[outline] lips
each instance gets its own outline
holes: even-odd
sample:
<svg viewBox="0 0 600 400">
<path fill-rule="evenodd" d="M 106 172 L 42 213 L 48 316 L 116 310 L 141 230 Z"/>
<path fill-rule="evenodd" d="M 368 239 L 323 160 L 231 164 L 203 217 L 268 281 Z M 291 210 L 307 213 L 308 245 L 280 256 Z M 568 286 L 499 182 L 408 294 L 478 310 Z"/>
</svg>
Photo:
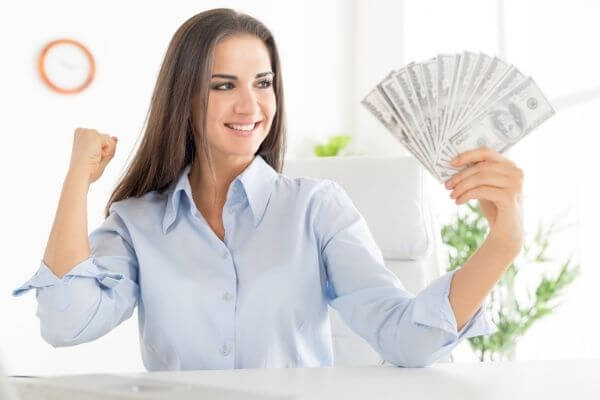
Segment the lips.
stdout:
<svg viewBox="0 0 600 400">
<path fill-rule="evenodd" d="M 239 136 L 243 136 L 247 137 L 252 135 L 260 125 L 262 121 L 256 121 L 258 122 L 242 123 L 226 123 L 224 124 L 228 129 L 231 132 Z"/>
<path fill-rule="evenodd" d="M 226 126 L 232 129 L 247 131 L 253 130 L 262 121 L 257 121 L 255 122 L 248 122 L 244 123 L 244 122 L 229 123 L 225 123 Z"/>
</svg>

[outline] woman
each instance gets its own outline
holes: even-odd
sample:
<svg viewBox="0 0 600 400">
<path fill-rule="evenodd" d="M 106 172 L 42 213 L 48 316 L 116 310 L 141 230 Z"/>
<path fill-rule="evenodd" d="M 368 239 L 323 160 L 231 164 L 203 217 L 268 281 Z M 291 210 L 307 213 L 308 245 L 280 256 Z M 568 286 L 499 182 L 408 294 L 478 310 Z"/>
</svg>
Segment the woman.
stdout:
<svg viewBox="0 0 600 400">
<path fill-rule="evenodd" d="M 439 278 L 415 297 L 405 290 L 395 275 L 385 268 L 382 256 L 366 224 L 343 189 L 333 181 L 281 176 L 285 145 L 285 130 L 282 79 L 277 49 L 271 33 L 256 19 L 227 9 L 216 9 L 193 16 L 178 29 L 169 45 L 153 96 L 148 125 L 136 156 L 108 202 L 105 222 L 87 237 L 86 197 L 90 184 L 98 179 L 115 153 L 117 138 L 88 129 L 76 129 L 71 159 L 52 231 L 38 273 L 14 294 L 36 288 L 42 337 L 53 346 L 70 346 L 101 337 L 130 316 L 137 304 L 143 362 L 148 370 L 329 366 L 333 364 L 331 336 L 327 311 L 329 305 L 386 360 L 398 366 L 426 366 L 445 355 L 465 338 L 494 332 L 480 305 L 522 246 L 521 187 L 522 173 L 514 164 L 493 151 L 481 149 L 462 154 L 455 166 L 471 164 L 447 182 L 459 204 L 477 198 L 492 229 L 486 241 L 461 269 Z"/>
</svg>

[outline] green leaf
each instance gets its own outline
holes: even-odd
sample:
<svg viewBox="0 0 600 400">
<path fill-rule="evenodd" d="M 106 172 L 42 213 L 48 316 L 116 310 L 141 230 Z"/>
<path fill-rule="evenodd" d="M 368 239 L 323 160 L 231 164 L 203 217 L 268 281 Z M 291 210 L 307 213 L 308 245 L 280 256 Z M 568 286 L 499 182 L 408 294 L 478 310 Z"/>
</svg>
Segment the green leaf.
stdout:
<svg viewBox="0 0 600 400">
<path fill-rule="evenodd" d="M 328 143 L 320 145 L 316 145 L 314 149 L 314 153 L 319 157 L 324 157 L 337 156 L 339 152 L 349 144 L 352 138 L 351 136 L 347 135 L 339 135 L 330 137 Z"/>
</svg>

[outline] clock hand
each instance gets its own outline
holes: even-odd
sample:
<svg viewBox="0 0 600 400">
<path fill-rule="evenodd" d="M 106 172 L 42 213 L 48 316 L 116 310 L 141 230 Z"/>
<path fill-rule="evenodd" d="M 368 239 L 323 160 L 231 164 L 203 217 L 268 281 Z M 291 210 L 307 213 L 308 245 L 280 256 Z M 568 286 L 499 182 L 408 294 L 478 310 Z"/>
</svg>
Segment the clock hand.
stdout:
<svg viewBox="0 0 600 400">
<path fill-rule="evenodd" d="M 69 69 L 73 70 L 74 69 L 79 69 L 82 67 L 72 64 L 68 63 L 63 60 L 61 60 L 60 63 Z"/>
</svg>

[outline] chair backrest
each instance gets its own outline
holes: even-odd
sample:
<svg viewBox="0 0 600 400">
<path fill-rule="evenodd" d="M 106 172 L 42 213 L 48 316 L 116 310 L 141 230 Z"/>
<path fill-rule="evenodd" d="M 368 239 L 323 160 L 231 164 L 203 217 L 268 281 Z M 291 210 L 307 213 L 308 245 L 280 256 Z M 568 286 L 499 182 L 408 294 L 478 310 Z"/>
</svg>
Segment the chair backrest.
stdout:
<svg viewBox="0 0 600 400">
<path fill-rule="evenodd" d="M 387 267 L 398 276 L 406 289 L 416 294 L 430 282 L 443 274 L 446 270 L 441 247 L 441 235 L 438 222 L 434 218 L 429 189 L 431 182 L 423 168 L 413 157 L 402 155 L 396 156 L 354 156 L 295 159 L 287 159 L 284 164 L 283 174 L 292 177 L 304 176 L 313 178 L 333 180 L 343 187 L 365 219 L 383 255 Z M 381 357 L 361 338 L 352 331 L 341 319 L 334 310 L 330 310 L 335 362 L 335 366 L 375 365 L 381 363 Z"/>
</svg>

